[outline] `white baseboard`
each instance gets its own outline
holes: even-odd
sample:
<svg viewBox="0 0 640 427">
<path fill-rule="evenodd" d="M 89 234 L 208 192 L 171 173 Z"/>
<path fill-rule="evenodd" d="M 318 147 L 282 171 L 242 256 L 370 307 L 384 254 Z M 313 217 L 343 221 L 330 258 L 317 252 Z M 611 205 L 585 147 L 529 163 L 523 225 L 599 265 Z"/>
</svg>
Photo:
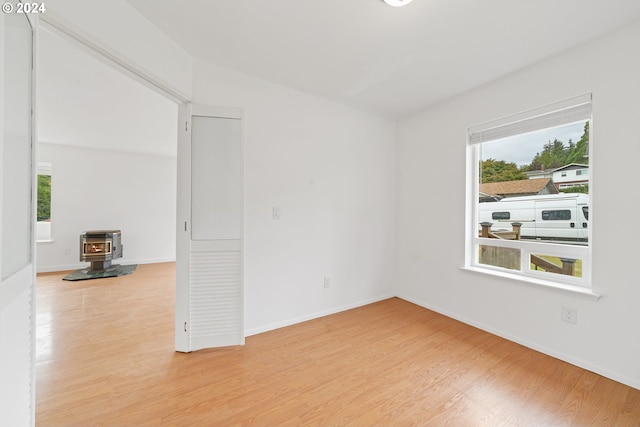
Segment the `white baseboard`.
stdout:
<svg viewBox="0 0 640 427">
<path fill-rule="evenodd" d="M 39 273 L 57 272 L 78 270 L 87 268 L 90 264 L 85 262 L 83 263 L 78 263 L 65 265 L 45 266 L 38 266 L 36 270 L 38 274 Z M 113 264 L 121 264 L 125 265 L 136 264 L 150 264 L 170 262 L 175 262 L 175 257 L 171 258 L 142 259 L 129 259 L 123 258 L 114 260 Z"/>
<path fill-rule="evenodd" d="M 390 293 L 349 304 L 320 311 L 294 318 L 251 329 L 245 330 L 245 337 L 262 333 L 314 319 L 319 318 L 344 311 L 381 301 L 386 299 L 393 298 L 396 294 Z"/>
<path fill-rule="evenodd" d="M 505 332 L 491 327 L 487 325 L 439 308 L 426 303 L 404 295 L 395 295 L 399 298 L 415 304 L 445 316 L 475 327 L 482 330 L 550 356 L 621 383 L 640 390 L 640 383 L 637 379 L 631 378 L 603 367 L 599 366 L 578 358 L 561 353 Z"/>
</svg>

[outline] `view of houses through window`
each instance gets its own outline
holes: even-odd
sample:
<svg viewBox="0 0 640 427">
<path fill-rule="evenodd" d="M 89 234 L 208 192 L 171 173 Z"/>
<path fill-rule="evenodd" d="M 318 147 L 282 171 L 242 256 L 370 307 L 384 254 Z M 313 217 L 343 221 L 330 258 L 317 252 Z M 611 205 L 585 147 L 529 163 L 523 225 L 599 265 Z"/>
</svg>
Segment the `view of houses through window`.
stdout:
<svg viewBox="0 0 640 427">
<path fill-rule="evenodd" d="M 474 220 L 477 230 L 472 250 L 473 265 L 582 286 L 588 285 L 589 241 L 589 175 L 590 111 L 585 109 L 589 114 L 589 118 L 522 133 L 515 133 L 504 138 L 479 137 L 480 143 L 470 140 L 477 168 L 476 172 L 478 193 L 475 202 Z"/>
</svg>

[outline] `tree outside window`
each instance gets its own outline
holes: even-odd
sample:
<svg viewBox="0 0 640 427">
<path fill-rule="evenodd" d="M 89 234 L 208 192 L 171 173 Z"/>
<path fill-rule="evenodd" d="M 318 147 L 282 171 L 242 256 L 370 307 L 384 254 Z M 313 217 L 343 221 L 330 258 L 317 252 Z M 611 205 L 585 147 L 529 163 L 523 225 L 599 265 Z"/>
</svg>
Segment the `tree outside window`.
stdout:
<svg viewBox="0 0 640 427">
<path fill-rule="evenodd" d="M 52 188 L 51 163 L 38 163 L 37 168 L 37 212 L 36 235 L 37 241 L 47 241 L 51 240 L 51 192 Z"/>
</svg>

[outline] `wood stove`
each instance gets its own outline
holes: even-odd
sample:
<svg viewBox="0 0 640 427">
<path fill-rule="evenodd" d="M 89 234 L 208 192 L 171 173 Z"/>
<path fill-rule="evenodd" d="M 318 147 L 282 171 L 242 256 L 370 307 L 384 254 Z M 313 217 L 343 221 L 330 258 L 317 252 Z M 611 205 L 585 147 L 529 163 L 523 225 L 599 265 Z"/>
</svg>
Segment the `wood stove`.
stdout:
<svg viewBox="0 0 640 427">
<path fill-rule="evenodd" d="M 80 236 L 80 262 L 90 262 L 91 266 L 89 271 L 105 271 L 111 268 L 112 260 L 122 257 L 123 249 L 121 242 L 121 230 L 95 230 L 91 231 L 87 231 Z"/>
</svg>

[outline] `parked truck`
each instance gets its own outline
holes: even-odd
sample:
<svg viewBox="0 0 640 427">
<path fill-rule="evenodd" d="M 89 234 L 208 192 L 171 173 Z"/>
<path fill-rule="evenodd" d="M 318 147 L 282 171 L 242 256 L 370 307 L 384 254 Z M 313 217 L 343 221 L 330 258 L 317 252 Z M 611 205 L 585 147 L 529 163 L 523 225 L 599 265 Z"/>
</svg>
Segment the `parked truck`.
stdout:
<svg viewBox="0 0 640 427">
<path fill-rule="evenodd" d="M 532 239 L 548 241 L 581 242 L 588 242 L 588 226 L 589 216 L 588 195 L 578 193 L 566 194 L 560 194 L 514 197 L 505 198 L 499 201 L 479 203 L 478 208 L 478 219 L 480 223 L 485 222 L 492 223 L 491 231 L 510 231 L 512 222 L 521 223 L 521 239 Z"/>
</svg>

